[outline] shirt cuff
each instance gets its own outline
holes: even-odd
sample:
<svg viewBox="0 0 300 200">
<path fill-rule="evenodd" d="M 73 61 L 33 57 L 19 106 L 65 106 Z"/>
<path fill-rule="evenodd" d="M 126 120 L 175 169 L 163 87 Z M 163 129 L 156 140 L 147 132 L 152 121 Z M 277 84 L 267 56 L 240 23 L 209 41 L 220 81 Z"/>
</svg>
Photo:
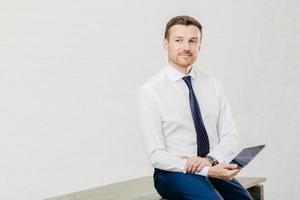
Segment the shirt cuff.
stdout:
<svg viewBox="0 0 300 200">
<path fill-rule="evenodd" d="M 208 176 L 208 172 L 209 168 L 210 167 L 206 166 L 202 168 L 201 171 L 200 171 L 195 174 L 201 175 L 207 177 Z"/>
</svg>

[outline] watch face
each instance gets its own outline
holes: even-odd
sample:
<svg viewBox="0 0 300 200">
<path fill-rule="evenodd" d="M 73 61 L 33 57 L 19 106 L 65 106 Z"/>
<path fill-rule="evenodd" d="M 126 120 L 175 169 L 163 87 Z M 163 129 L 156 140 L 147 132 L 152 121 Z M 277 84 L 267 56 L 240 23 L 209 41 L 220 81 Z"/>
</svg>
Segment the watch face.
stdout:
<svg viewBox="0 0 300 200">
<path fill-rule="evenodd" d="M 212 164 L 215 160 L 213 157 L 209 156 L 206 157 Z"/>
<path fill-rule="evenodd" d="M 220 163 L 216 160 L 214 160 L 214 163 L 213 161 L 212 166 L 214 166 Z"/>
<path fill-rule="evenodd" d="M 206 156 L 207 159 L 211 162 L 212 166 L 214 166 L 220 163 L 214 158 L 210 156 Z"/>
</svg>

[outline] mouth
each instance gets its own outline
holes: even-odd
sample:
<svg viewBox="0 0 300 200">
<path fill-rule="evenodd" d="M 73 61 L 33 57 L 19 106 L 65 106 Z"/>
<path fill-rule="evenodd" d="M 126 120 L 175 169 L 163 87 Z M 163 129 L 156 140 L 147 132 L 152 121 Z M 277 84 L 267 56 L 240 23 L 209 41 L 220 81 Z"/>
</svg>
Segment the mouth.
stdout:
<svg viewBox="0 0 300 200">
<path fill-rule="evenodd" d="M 190 54 L 179 54 L 179 56 L 183 57 L 187 57 L 186 58 L 193 56 Z"/>
<path fill-rule="evenodd" d="M 180 52 L 179 55 L 186 56 L 192 56 L 192 53 L 188 52 Z"/>
</svg>

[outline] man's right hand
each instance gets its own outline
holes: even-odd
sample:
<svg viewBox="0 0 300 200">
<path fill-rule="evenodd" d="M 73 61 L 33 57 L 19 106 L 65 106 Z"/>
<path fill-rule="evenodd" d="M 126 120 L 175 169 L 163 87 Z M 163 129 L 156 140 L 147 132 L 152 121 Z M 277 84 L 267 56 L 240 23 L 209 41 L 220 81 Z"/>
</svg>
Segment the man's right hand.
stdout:
<svg viewBox="0 0 300 200">
<path fill-rule="evenodd" d="M 223 163 L 219 164 L 209 168 L 208 173 L 208 177 L 217 178 L 227 180 L 231 180 L 237 175 L 240 170 L 236 164 L 232 164 Z"/>
</svg>

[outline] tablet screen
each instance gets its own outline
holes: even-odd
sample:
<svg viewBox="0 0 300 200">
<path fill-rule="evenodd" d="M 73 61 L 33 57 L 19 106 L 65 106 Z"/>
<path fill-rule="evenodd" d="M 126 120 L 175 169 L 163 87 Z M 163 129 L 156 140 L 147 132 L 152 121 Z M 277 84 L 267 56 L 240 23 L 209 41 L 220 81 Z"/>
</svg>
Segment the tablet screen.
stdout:
<svg viewBox="0 0 300 200">
<path fill-rule="evenodd" d="M 266 145 L 258 145 L 260 146 L 255 146 L 246 148 L 241 151 L 230 163 L 235 164 L 237 164 L 239 168 L 243 168 L 244 167 L 260 152 L 265 146 Z"/>
</svg>

